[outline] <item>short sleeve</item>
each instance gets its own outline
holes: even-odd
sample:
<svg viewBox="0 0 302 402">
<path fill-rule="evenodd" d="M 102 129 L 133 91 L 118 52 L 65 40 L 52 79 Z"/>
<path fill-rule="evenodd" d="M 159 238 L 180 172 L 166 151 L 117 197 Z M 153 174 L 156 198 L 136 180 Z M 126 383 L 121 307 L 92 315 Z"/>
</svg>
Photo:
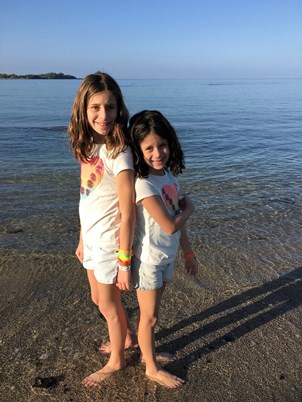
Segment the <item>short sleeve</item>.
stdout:
<svg viewBox="0 0 302 402">
<path fill-rule="evenodd" d="M 112 169 L 114 176 L 117 176 L 121 171 L 126 170 L 134 170 L 133 158 L 132 151 L 130 147 L 127 147 L 125 151 L 121 152 L 116 158 L 112 160 Z"/>
<path fill-rule="evenodd" d="M 145 198 L 152 196 L 159 195 L 161 195 L 160 194 L 158 190 L 148 179 L 142 178 L 137 178 L 135 184 L 136 200 L 136 204 Z"/>
</svg>

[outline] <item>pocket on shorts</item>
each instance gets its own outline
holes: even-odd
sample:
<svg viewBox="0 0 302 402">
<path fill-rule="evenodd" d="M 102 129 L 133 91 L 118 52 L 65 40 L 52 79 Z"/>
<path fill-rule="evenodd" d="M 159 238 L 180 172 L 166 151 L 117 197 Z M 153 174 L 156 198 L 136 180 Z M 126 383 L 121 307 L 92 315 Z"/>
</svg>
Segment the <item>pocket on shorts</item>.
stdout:
<svg viewBox="0 0 302 402">
<path fill-rule="evenodd" d="M 117 252 L 116 247 L 112 248 L 113 247 L 109 248 L 96 247 L 94 250 L 94 260 L 97 262 L 102 262 L 113 261 L 117 260 Z"/>
<path fill-rule="evenodd" d="M 116 282 L 116 277 L 118 268 L 117 259 L 117 252 L 116 247 L 108 249 L 104 249 L 100 247 L 96 247 L 94 250 L 93 260 L 94 262 L 94 274 L 97 281 L 104 284 L 112 284 Z"/>
</svg>

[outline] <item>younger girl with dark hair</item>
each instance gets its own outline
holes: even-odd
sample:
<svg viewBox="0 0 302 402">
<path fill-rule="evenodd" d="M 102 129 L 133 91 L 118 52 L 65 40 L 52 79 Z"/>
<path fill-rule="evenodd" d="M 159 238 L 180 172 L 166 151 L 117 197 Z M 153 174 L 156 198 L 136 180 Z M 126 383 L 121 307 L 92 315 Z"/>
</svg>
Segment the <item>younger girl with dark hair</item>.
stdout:
<svg viewBox="0 0 302 402">
<path fill-rule="evenodd" d="M 189 274 L 196 275 L 198 267 L 196 258 L 189 241 L 185 226 L 186 222 L 194 210 L 194 206 L 189 197 L 179 198 L 179 184 L 176 176 L 184 170 L 184 156 L 178 139 L 175 130 L 164 116 L 159 111 L 143 111 L 131 117 L 129 129 L 134 156 L 134 166 L 137 177 L 135 182 L 137 215 L 134 248 L 134 256 L 132 260 L 132 283 L 137 292 L 140 314 L 138 325 L 138 342 L 146 364 L 146 375 L 150 380 L 169 388 L 177 388 L 184 384 L 184 380 L 168 372 L 161 367 L 156 359 L 155 351 L 154 330 L 158 317 L 161 298 L 167 282 L 171 280 L 177 251 L 180 244 L 184 254 L 185 267 Z"/>
</svg>

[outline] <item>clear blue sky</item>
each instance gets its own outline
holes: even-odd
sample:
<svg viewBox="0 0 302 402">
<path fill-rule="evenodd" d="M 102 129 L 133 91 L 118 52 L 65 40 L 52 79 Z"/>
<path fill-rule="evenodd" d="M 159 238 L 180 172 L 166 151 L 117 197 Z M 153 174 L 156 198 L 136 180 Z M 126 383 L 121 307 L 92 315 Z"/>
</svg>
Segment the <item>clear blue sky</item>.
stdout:
<svg viewBox="0 0 302 402">
<path fill-rule="evenodd" d="M 0 0 L 0 73 L 12 73 L 21 74 L 34 73 L 61 72 L 81 77 L 97 70 L 106 71 L 117 79 L 126 78 L 257 78 L 302 77 L 302 0 L 105 0 Z"/>
</svg>

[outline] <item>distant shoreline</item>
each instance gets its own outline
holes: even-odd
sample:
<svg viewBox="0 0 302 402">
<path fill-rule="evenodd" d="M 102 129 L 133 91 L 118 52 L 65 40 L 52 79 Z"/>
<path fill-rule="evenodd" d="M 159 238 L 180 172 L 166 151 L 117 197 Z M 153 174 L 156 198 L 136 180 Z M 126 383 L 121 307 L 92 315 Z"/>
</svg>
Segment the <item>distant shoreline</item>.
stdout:
<svg viewBox="0 0 302 402">
<path fill-rule="evenodd" d="M 72 75 L 61 73 L 56 73 L 50 72 L 52 73 L 38 74 L 28 74 L 24 75 L 10 74 L 1 74 L 0 72 L 0 79 L 80 79 Z"/>
</svg>

